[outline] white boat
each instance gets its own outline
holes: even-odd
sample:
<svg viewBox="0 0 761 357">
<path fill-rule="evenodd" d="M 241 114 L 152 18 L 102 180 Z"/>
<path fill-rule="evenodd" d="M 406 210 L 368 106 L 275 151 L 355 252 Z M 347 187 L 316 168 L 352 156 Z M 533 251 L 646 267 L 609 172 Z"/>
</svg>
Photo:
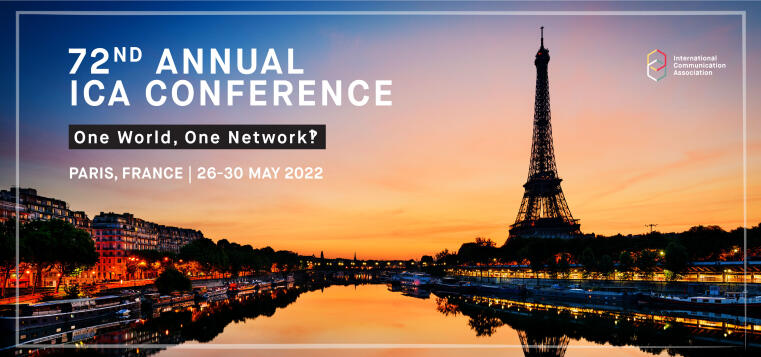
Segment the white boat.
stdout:
<svg viewBox="0 0 761 357">
<path fill-rule="evenodd" d="M 212 299 L 214 299 L 218 297 L 227 297 L 227 294 L 228 288 L 224 286 L 220 287 L 219 287 L 207 290 L 202 296 L 202 298 L 207 300 Z"/>
<path fill-rule="evenodd" d="M 423 273 L 414 273 L 404 272 L 399 275 L 399 281 L 402 286 L 414 287 L 418 287 L 427 286 L 431 283 L 431 276 L 427 274 Z"/>
</svg>

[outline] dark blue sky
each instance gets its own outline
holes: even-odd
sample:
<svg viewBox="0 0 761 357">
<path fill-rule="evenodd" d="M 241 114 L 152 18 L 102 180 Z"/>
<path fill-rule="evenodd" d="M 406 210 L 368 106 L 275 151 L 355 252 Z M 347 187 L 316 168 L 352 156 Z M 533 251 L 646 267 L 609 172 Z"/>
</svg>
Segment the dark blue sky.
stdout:
<svg viewBox="0 0 761 357">
<path fill-rule="evenodd" d="M 387 76 L 395 81 L 395 97 L 394 108 L 416 114 L 417 110 L 434 110 L 442 104 L 452 105 L 453 110 L 471 107 L 465 112 L 481 114 L 482 122 L 468 123 L 475 118 L 459 117 L 453 114 L 452 118 L 420 117 L 414 120 L 398 119 L 396 132 L 411 137 L 416 136 L 415 130 L 427 129 L 430 122 L 445 120 L 451 129 L 461 126 L 460 131 L 488 128 L 484 125 L 499 125 L 482 119 L 500 112 L 500 108 L 524 108 L 529 111 L 533 99 L 531 51 L 535 51 L 536 29 L 544 18 L 512 17 L 496 18 L 460 16 L 456 17 L 392 16 L 214 16 L 202 18 L 185 16 L 69 16 L 23 15 L 21 25 L 21 118 L 22 158 L 21 186 L 37 185 L 42 187 L 42 193 L 68 200 L 79 209 L 85 209 L 92 215 L 98 209 L 106 209 L 101 202 L 94 202 L 93 197 L 100 199 L 97 194 L 91 194 L 86 182 L 74 183 L 59 179 L 67 177 L 65 166 L 79 164 L 118 163 L 122 161 L 146 162 L 161 157 L 167 163 L 182 162 L 180 154 L 172 152 L 134 151 L 113 152 L 99 151 L 70 151 L 65 147 L 66 125 L 73 123 L 81 124 L 92 123 L 239 123 L 258 115 L 255 122 L 277 122 L 297 111 L 292 108 L 261 108 L 247 113 L 245 108 L 200 108 L 195 104 L 185 108 L 170 106 L 155 108 L 146 105 L 143 95 L 144 84 L 151 78 L 163 78 L 168 82 L 180 78 L 170 75 L 157 76 L 153 74 L 161 48 L 239 48 L 275 48 L 283 56 L 289 46 L 297 49 L 297 67 L 304 68 L 308 79 L 383 79 Z M 726 103 L 738 104 L 738 69 L 736 53 L 732 53 L 737 46 L 738 33 L 737 18 L 661 16 L 620 19 L 612 18 L 578 18 L 552 19 L 557 28 L 564 28 L 567 43 L 557 43 L 563 40 L 555 34 L 548 38 L 551 47 L 575 55 L 552 63 L 554 73 L 551 79 L 554 103 L 561 104 L 576 92 L 582 92 L 588 83 L 611 84 L 596 80 L 607 75 L 616 87 L 608 89 L 611 96 L 628 97 L 626 91 L 620 92 L 621 88 L 638 88 L 641 96 L 652 95 L 655 91 L 645 92 L 639 86 L 652 84 L 642 81 L 640 70 L 640 56 L 650 50 L 652 46 L 664 46 L 668 49 L 678 49 L 686 54 L 702 50 L 719 52 L 732 66 L 723 77 L 717 77 L 713 88 L 691 91 L 687 83 L 670 81 L 659 87 L 660 93 L 673 97 L 671 110 L 686 114 L 682 118 L 658 127 L 660 132 L 642 136 L 652 138 L 652 143 L 663 144 L 676 132 L 683 136 L 693 132 L 689 127 L 679 128 L 684 123 L 698 125 L 705 132 L 715 125 L 724 131 L 717 130 L 713 142 L 727 144 L 733 151 L 726 155 L 733 158 L 731 170 L 737 169 L 739 125 L 735 118 L 717 117 L 715 122 L 704 119 L 700 123 L 690 122 L 690 101 L 684 99 L 685 93 L 700 92 L 704 99 L 698 103 L 705 106 L 712 99 L 721 98 Z M 503 1 L 475 2 L 328 2 L 319 1 L 270 3 L 241 1 L 228 2 L 138 2 L 96 2 L 0 2 L 0 23 L 2 34 L 0 41 L 4 56 L 0 56 L 0 173 L 0 189 L 14 183 L 15 143 L 15 11 L 24 10 L 52 11 L 83 10 L 165 10 L 199 11 L 204 10 L 227 11 L 250 10 L 472 10 L 586 10 L 718 10 L 747 11 L 748 54 L 748 133 L 751 170 L 749 174 L 749 188 L 752 195 L 759 186 L 759 176 L 754 170 L 758 168 L 756 156 L 759 152 L 759 112 L 761 105 L 756 99 L 761 93 L 760 83 L 761 63 L 756 57 L 761 51 L 761 2 L 693 2 L 679 1 L 579 2 L 525 2 Z M 399 142 L 378 143 L 384 139 L 379 135 L 371 135 L 361 140 L 342 134 L 355 131 L 360 127 L 372 131 L 390 125 L 382 120 L 351 120 L 369 114 L 368 110 L 350 112 L 342 107 L 342 111 L 301 111 L 291 119 L 306 121 L 317 119 L 320 124 L 329 121 L 314 114 L 327 116 L 344 115 L 351 118 L 333 119 L 329 132 L 331 150 L 326 153 L 279 153 L 217 152 L 217 158 L 239 164 L 241 155 L 280 164 L 300 160 L 318 163 L 332 163 L 343 171 L 333 171 L 334 179 L 339 176 L 351 181 L 362 181 L 359 170 L 347 164 L 366 160 L 356 157 L 358 149 L 372 146 L 379 151 L 390 152 L 404 146 Z M 144 60 L 137 64 L 109 64 L 111 74 L 102 78 L 108 88 L 117 79 L 123 79 L 132 104 L 131 108 L 91 108 L 81 105 L 75 109 L 68 105 L 70 76 L 68 72 L 76 56 L 66 54 L 69 47 L 98 47 L 113 48 L 114 45 L 134 45 L 142 48 Z M 458 76 L 494 80 L 489 76 L 501 76 L 496 83 L 513 80 L 517 91 L 527 98 L 498 98 L 492 101 L 464 103 L 458 106 L 455 99 L 442 103 L 441 98 L 457 98 L 457 92 L 452 97 L 427 95 L 426 91 L 403 81 L 413 77 L 425 85 L 435 86 L 447 95 L 448 77 L 454 82 Z M 460 45 L 451 49 L 461 61 L 440 61 L 463 66 L 455 69 L 460 73 L 448 73 L 445 68 L 438 68 L 435 59 L 429 66 L 416 63 L 410 73 L 405 72 L 405 63 L 397 58 L 403 58 L 407 61 L 416 61 L 414 45 L 411 51 L 408 42 L 413 33 L 423 41 L 437 42 L 432 48 L 446 48 L 450 41 Z M 676 148 L 665 146 L 662 151 L 654 154 L 667 161 L 666 165 L 679 160 L 676 154 L 686 152 L 688 157 L 693 154 L 690 147 Z M 595 73 L 595 61 L 620 62 L 622 73 Z M 612 32 L 622 34 L 620 38 L 607 39 L 598 44 L 585 41 L 604 30 L 609 25 Z M 578 107 L 566 106 L 567 109 L 604 116 L 594 110 L 596 104 L 590 100 L 577 100 Z M 563 121 L 559 123 L 560 140 L 570 137 L 579 142 L 582 132 L 574 132 L 573 124 L 563 130 Z M 504 159 L 496 158 L 483 165 L 492 167 L 510 160 L 526 162 L 527 158 L 520 153 Z M 472 58 L 467 58 L 468 35 L 456 31 L 466 32 L 472 28 L 479 38 L 473 39 Z M 657 108 L 644 108 L 637 103 L 623 108 L 629 115 Z M 396 56 L 393 52 L 396 43 L 407 42 L 406 56 Z M 156 186 L 152 194 L 145 194 L 146 202 L 160 191 L 166 191 L 168 186 Z M 523 120 L 523 115 L 504 119 L 529 125 L 531 120 Z M 354 63 L 356 57 L 376 62 L 371 66 Z M 621 119 L 621 125 L 631 125 L 630 130 L 645 130 L 645 123 L 638 127 Z M 616 102 L 600 103 L 599 108 L 616 109 Z M 334 32 L 342 38 L 339 47 L 330 41 Z M 125 190 L 126 184 L 119 187 L 105 187 L 102 192 Z M 739 111 L 736 104 L 725 108 L 734 115 Z M 502 211 L 512 211 L 512 206 L 493 209 L 503 215 Z M 442 183 L 451 178 L 456 183 L 455 174 L 437 180 Z M 503 147 L 498 147 L 488 151 L 498 156 Z M 529 136 L 519 132 L 513 135 L 529 141 Z M 569 110 L 558 116 L 567 118 L 575 113 Z M 630 172 L 636 182 L 637 177 L 650 177 L 647 173 L 640 175 Z M 644 98 L 653 100 L 645 103 L 658 103 L 664 98 Z M 188 79 L 211 78 L 207 75 L 200 76 L 191 75 Z M 353 48 L 349 40 L 365 42 Z M 630 181 L 621 175 L 623 182 L 622 187 L 626 188 Z M 577 176 L 569 181 L 571 185 L 582 181 Z M 712 141 L 695 135 L 693 141 Z M 610 165 L 597 168 L 603 172 L 614 167 Z M 605 56 L 608 48 L 620 52 Z M 600 130 L 618 130 L 603 124 Z M 530 145 L 521 143 L 515 145 L 527 150 Z M 424 151 L 413 147 L 409 152 L 413 154 Z M 207 157 L 208 152 L 197 152 L 199 158 Z M 716 164 L 715 171 L 730 171 Z M 433 154 L 449 148 L 429 149 Z M 560 155 L 571 152 L 566 144 Z M 331 56 L 333 51 L 343 53 L 343 57 Z M 519 166 L 521 171 L 525 168 L 521 165 L 510 165 L 510 171 Z M 581 173 L 589 171 L 579 165 L 576 169 Z M 697 223 L 686 220 L 677 224 L 686 225 Z M 124 196 L 135 195 L 136 190 L 123 193 Z M 87 61 L 79 71 L 90 69 Z M 581 152 L 577 155 L 582 158 L 592 156 Z M 227 79 L 240 77 L 233 75 L 215 79 Z M 660 34 L 656 29 L 667 28 L 667 32 Z M 503 228 L 504 222 L 490 220 Z M 410 139 L 413 144 L 426 138 Z M 475 86 L 468 90 L 478 91 L 483 89 Z M 492 56 L 488 58 L 478 57 L 481 53 Z M 124 209 L 132 210 L 135 205 L 127 205 Z M 509 177 L 524 178 L 523 173 Z M 587 196 L 594 197 L 597 193 L 590 191 Z M 601 215 L 600 220 L 614 221 Z M 510 70 L 520 72 L 518 79 L 514 74 Z M 651 145 L 652 150 L 662 150 L 655 145 Z M 82 79 L 91 77 L 79 75 L 75 78 Z M 384 71 L 389 68 L 398 69 L 394 72 Z M 175 56 L 176 63 L 180 66 L 181 60 Z M 213 227 L 218 222 L 211 222 L 207 227 Z M 207 216 L 206 212 L 199 211 L 198 215 Z M 57 188 L 51 181 L 60 181 Z M 665 90 L 670 87 L 684 91 Z M 571 51 L 584 52 L 586 48 L 591 50 L 580 54 Z M 708 82 L 696 82 L 695 87 Z M 313 192 L 332 192 L 320 189 Z M 367 43 L 378 44 L 377 49 Z M 120 160 L 106 160 L 118 156 Z M 706 21 L 706 27 L 701 26 L 701 21 Z M 702 114 L 713 114 L 705 109 Z M 371 182 L 374 176 L 362 182 Z M 499 69 L 503 65 L 511 70 Z M 406 153 L 400 156 L 415 157 Z M 512 188 L 521 189 L 517 183 Z M 415 91 L 403 92 L 414 87 Z M 484 91 L 484 98 L 491 94 Z M 90 196 L 88 200 L 82 199 L 85 195 Z M 715 113 L 727 113 L 718 109 Z M 388 162 L 403 160 L 394 158 Z M 504 191 L 501 185 L 496 191 Z M 647 169 L 642 165 L 638 164 L 638 168 Z M 120 202 L 113 198 L 110 203 Z M 567 67 L 571 62 L 576 67 Z M 635 225 L 640 226 L 639 217 Z M 723 126 L 721 120 L 728 121 Z M 398 185 L 408 187 L 408 183 Z M 147 206 L 142 212 L 149 211 Z"/>
<path fill-rule="evenodd" d="M 122 1 L 108 3 L 95 1 L 73 2 L 64 1 L 50 2 L 39 1 L 5 2 L 0 3 L 0 25 L 2 29 L 0 44 L 4 56 L 0 56 L 0 144 L 1 182 L 7 182 L 14 149 L 14 122 L 15 112 L 14 75 L 15 11 L 20 10 L 206 10 L 465 10 L 742 10 L 748 11 L 748 51 L 755 54 L 761 45 L 761 2 L 755 1 L 738 2 L 684 1 L 591 1 L 529 2 L 511 1 L 463 2 L 452 1 L 438 2 L 432 1 L 416 2 L 394 1 L 385 2 L 353 1 L 332 2 L 326 1 L 287 2 L 237 1 L 228 2 L 182 1 L 155 2 L 141 1 L 134 2 Z M 22 35 L 22 46 L 33 46 L 37 39 L 53 40 L 65 28 L 66 37 L 57 42 L 58 50 L 63 51 L 75 42 L 79 46 L 108 46 L 112 44 L 134 42 L 148 48 L 198 46 L 199 41 L 221 47 L 228 45 L 234 48 L 240 45 L 241 38 L 215 36 L 226 26 L 233 30 L 243 22 L 254 21 L 292 30 L 257 34 L 241 34 L 251 46 L 276 47 L 283 43 L 297 43 L 302 49 L 308 49 L 310 43 L 300 43 L 301 31 L 313 27 L 313 22 L 368 22 L 372 19 L 365 17 L 331 18 L 258 17 L 253 20 L 248 17 L 227 17 L 223 21 L 209 22 L 209 28 L 188 28 L 188 19 L 181 17 L 161 17 L 161 21 L 148 17 L 77 17 L 76 21 L 82 26 L 71 26 L 72 17 L 29 17 L 30 26 L 25 26 Z M 71 58 L 54 52 L 47 57 L 22 61 L 22 73 L 28 78 L 36 73 L 24 71 L 31 66 L 45 68 L 36 75 L 45 76 L 53 68 L 56 73 L 66 73 Z M 29 104 L 34 104 L 41 99 L 50 100 L 68 92 L 61 82 L 52 82 L 48 88 L 36 88 L 39 98 L 31 99 Z M 749 98 L 759 97 L 754 84 L 760 68 L 754 64 L 760 61 L 748 58 Z M 121 75 L 129 76 L 133 74 L 124 66 L 113 68 L 111 78 Z M 77 32 L 81 32 L 88 43 L 74 40 Z M 134 66 L 135 73 L 146 73 L 146 69 Z M 37 107 L 37 114 L 44 115 L 47 108 Z M 157 27 L 162 29 L 162 38 L 155 37 Z M 38 78 L 32 78 L 26 83 L 39 83 Z M 22 94 L 26 90 L 22 79 Z"/>
</svg>

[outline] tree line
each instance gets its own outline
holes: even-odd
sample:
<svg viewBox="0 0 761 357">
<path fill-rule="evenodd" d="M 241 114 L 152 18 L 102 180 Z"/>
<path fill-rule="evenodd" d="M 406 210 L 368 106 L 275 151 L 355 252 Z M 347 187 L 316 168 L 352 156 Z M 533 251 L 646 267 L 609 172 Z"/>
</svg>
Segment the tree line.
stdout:
<svg viewBox="0 0 761 357">
<path fill-rule="evenodd" d="M 276 251 L 270 247 L 256 249 L 249 245 L 242 245 L 223 239 L 216 242 L 204 237 L 183 246 L 178 254 L 153 250 L 131 251 L 126 258 L 127 279 L 135 278 L 138 272 L 153 278 L 158 277 L 166 268 L 180 269 L 185 274 L 202 272 L 209 275 L 216 273 L 222 276 L 238 276 L 241 272 L 252 273 L 276 271 L 287 271 L 299 268 L 300 258 L 296 253 L 289 251 Z M 63 220 L 27 221 L 19 226 L 19 253 L 21 264 L 19 268 L 21 275 L 27 270 L 33 273 L 34 281 L 30 282 L 33 294 L 41 287 L 43 274 L 53 271 L 58 273 L 57 294 L 64 277 L 77 275 L 89 269 L 97 263 L 99 258 L 91 234 Z M 6 287 L 16 268 L 16 221 L 8 220 L 0 223 L 0 282 L 2 286 L 1 296 L 6 297 Z"/>
<path fill-rule="evenodd" d="M 62 280 L 65 276 L 76 274 L 97 263 L 98 257 L 93 240 L 88 232 L 77 228 L 70 223 L 61 220 L 33 221 L 19 225 L 19 255 L 22 266 L 18 268 L 22 274 L 28 269 L 33 271 L 32 294 L 42 285 L 42 274 L 53 271 L 58 272 L 58 282 L 56 286 L 56 294 L 59 290 Z M 16 224 L 13 219 L 0 223 L 0 274 L 2 278 L 2 296 L 5 297 L 7 281 L 16 270 Z"/>
<path fill-rule="evenodd" d="M 300 259 L 298 254 L 286 250 L 276 251 L 270 247 L 257 249 L 249 245 L 242 245 L 223 239 L 215 242 L 208 238 L 202 238 L 191 242 L 181 248 L 179 253 L 165 252 L 154 250 L 133 250 L 128 253 L 127 264 L 127 270 L 128 278 L 134 279 L 139 276 L 153 278 L 158 276 L 168 267 L 181 271 L 192 276 L 225 277 L 236 277 L 242 274 L 258 274 L 264 272 L 293 270 L 300 267 Z"/>
<path fill-rule="evenodd" d="M 276 251 L 270 247 L 256 249 L 249 245 L 242 245 L 222 239 L 214 243 L 211 239 L 203 238 L 191 242 L 181 248 L 178 258 L 186 262 L 192 262 L 196 264 L 187 268 L 206 273 L 217 273 L 237 277 L 243 272 L 257 273 L 262 271 L 269 272 L 286 271 L 298 269 L 300 264 L 299 255 L 293 252 L 284 250 Z"/>
<path fill-rule="evenodd" d="M 211 277 L 234 278 L 244 274 L 257 274 L 263 272 L 286 271 L 300 268 L 300 260 L 298 254 L 288 251 L 276 251 L 270 247 L 256 249 L 249 245 L 242 245 L 223 239 L 214 243 L 211 239 L 201 238 L 183 246 L 178 254 L 144 251 L 132 252 L 135 256 L 140 258 L 138 266 L 154 267 L 158 275 L 155 281 L 155 285 L 160 292 L 165 294 L 174 291 L 186 291 L 191 289 L 191 282 L 188 276 L 196 276 L 201 275 Z M 160 267 L 163 262 L 165 267 Z"/>
<path fill-rule="evenodd" d="M 654 232 L 642 235 L 588 236 L 566 239 L 546 239 L 511 237 L 500 248 L 490 239 L 478 238 L 473 242 L 463 243 L 457 252 L 441 251 L 435 257 L 424 256 L 421 260 L 449 265 L 528 264 L 533 271 L 543 271 L 553 274 L 567 274 L 572 264 L 581 264 L 586 275 L 595 275 L 608 276 L 617 270 L 626 274 L 636 271 L 645 276 L 652 276 L 658 269 L 663 269 L 667 277 L 674 279 L 689 268 L 690 263 L 696 261 L 743 260 L 744 232 L 742 228 L 726 231 L 717 226 L 696 226 L 682 232 L 674 233 Z M 749 257 L 761 256 L 761 224 L 747 230 L 748 250 Z"/>
</svg>

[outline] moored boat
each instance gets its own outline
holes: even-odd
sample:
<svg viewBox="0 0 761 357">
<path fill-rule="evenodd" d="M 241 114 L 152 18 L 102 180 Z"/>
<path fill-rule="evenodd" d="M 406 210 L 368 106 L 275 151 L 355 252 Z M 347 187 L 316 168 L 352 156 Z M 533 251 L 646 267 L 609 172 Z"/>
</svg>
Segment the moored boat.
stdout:
<svg viewBox="0 0 761 357">
<path fill-rule="evenodd" d="M 248 282 L 247 280 L 243 282 L 234 282 L 229 284 L 226 291 L 228 295 L 242 295 L 255 293 L 262 290 L 263 283 L 259 281 Z"/>
<path fill-rule="evenodd" d="M 112 295 L 90 298 L 85 298 L 58 300 L 33 304 L 18 304 L 18 311 L 19 315 L 18 326 L 21 330 L 55 324 L 68 323 L 105 316 L 113 316 L 123 310 L 131 311 L 140 310 L 141 300 L 134 294 L 127 294 L 123 295 Z M 12 330 L 16 328 L 15 317 L 15 310 L 12 315 L 0 316 L 0 327 Z"/>
<path fill-rule="evenodd" d="M 477 284 L 474 284 L 475 288 L 477 292 L 482 293 L 491 294 L 501 296 L 506 295 L 519 296 L 523 296 L 527 294 L 527 291 L 525 285 L 510 284 L 506 285 Z"/>
<path fill-rule="evenodd" d="M 432 281 L 432 286 L 434 290 L 442 292 L 453 293 L 467 294 L 472 293 L 476 291 L 475 285 L 468 281 L 462 281 L 452 277 L 443 277 L 443 278 Z"/>
<path fill-rule="evenodd" d="M 637 299 L 638 295 L 627 292 L 599 290 L 589 290 L 576 287 L 567 288 L 556 285 L 549 288 L 535 288 L 527 290 L 527 294 L 537 299 L 542 300 L 546 299 L 558 301 L 570 301 L 601 304 L 621 304 L 634 303 Z"/>
<path fill-rule="evenodd" d="M 286 279 L 282 278 L 276 278 L 272 280 L 272 285 L 275 286 L 279 286 L 286 285 L 287 282 Z"/>
<path fill-rule="evenodd" d="M 406 287 L 423 287 L 428 286 L 431 282 L 431 276 L 427 274 L 423 273 L 414 273 L 404 272 L 399 275 L 399 282 L 401 286 Z"/>
<path fill-rule="evenodd" d="M 416 298 L 423 299 L 428 299 L 430 296 L 430 291 L 424 288 L 409 286 L 411 287 L 404 287 L 400 288 L 400 292 L 401 291 L 403 295 Z"/>
<path fill-rule="evenodd" d="M 118 311 L 117 310 L 116 315 L 121 318 L 126 318 L 130 317 L 131 311 L 132 310 L 126 309 L 122 309 Z"/>
<path fill-rule="evenodd" d="M 167 295 L 161 295 L 157 293 L 144 294 L 143 304 L 143 310 L 154 310 L 166 311 L 177 308 L 191 306 L 195 304 L 195 298 L 194 294 L 186 293 Z"/>
<path fill-rule="evenodd" d="M 196 301 L 207 301 L 211 300 L 214 301 L 222 299 L 227 298 L 227 294 L 228 288 L 224 286 L 219 286 L 221 287 L 216 287 L 212 288 L 202 287 L 197 290 L 195 294 Z"/>
<path fill-rule="evenodd" d="M 258 280 L 255 281 L 258 291 L 263 291 L 270 290 L 272 287 L 273 286 L 271 282 L 267 282 Z"/>
<path fill-rule="evenodd" d="M 667 308 L 692 310 L 701 311 L 710 311 L 725 312 L 739 314 L 743 314 L 747 311 L 748 315 L 761 316 L 761 296 L 746 297 L 741 293 L 730 293 L 725 295 L 691 296 L 675 296 L 659 294 L 650 294 L 648 302 L 655 306 Z"/>
</svg>

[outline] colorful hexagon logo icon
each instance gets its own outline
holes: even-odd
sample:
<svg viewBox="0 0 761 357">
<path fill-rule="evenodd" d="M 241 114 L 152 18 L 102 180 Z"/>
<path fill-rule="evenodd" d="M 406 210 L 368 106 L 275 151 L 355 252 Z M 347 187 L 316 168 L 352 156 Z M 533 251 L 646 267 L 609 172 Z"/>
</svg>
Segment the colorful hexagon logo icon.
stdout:
<svg viewBox="0 0 761 357">
<path fill-rule="evenodd" d="M 667 73 L 667 55 L 659 49 L 656 49 L 647 54 L 646 61 L 646 71 L 647 77 L 656 82 L 661 80 L 666 77 Z"/>
</svg>

